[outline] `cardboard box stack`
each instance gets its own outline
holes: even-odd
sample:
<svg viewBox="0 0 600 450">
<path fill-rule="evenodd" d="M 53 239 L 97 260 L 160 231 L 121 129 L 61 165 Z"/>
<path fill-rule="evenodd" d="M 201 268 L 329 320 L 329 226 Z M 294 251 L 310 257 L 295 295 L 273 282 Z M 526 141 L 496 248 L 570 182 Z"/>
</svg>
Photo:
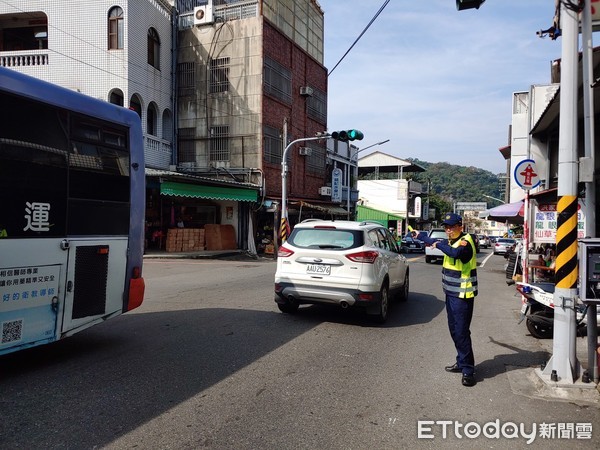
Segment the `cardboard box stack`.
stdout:
<svg viewBox="0 0 600 450">
<path fill-rule="evenodd" d="M 205 250 L 205 229 L 181 228 L 176 228 L 174 229 L 169 229 L 167 234 L 166 247 L 166 252 L 178 252 L 201 251 Z"/>
</svg>

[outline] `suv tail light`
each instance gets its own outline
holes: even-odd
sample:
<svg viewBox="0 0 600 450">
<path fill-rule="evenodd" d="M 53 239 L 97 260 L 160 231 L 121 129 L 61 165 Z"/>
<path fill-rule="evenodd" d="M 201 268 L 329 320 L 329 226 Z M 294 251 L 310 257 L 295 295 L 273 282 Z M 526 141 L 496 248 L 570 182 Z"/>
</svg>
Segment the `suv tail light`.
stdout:
<svg viewBox="0 0 600 450">
<path fill-rule="evenodd" d="M 363 263 L 373 264 L 379 255 L 378 251 L 364 251 L 360 252 L 346 255 L 346 258 L 354 262 Z"/>
<path fill-rule="evenodd" d="M 284 245 L 282 245 L 278 250 L 278 257 L 284 257 L 282 258 L 289 257 L 295 253 Z"/>
</svg>

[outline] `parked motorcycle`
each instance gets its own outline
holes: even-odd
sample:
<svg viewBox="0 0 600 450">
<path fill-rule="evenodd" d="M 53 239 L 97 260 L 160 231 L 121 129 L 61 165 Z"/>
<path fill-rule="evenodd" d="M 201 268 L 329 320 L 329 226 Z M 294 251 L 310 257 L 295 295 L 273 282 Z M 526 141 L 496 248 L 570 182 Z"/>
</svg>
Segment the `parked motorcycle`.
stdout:
<svg viewBox="0 0 600 450">
<path fill-rule="evenodd" d="M 520 323 L 525 319 L 527 328 L 531 335 L 539 339 L 553 338 L 554 304 L 554 291 L 555 285 L 549 282 L 533 283 L 517 282 L 516 287 L 517 291 L 522 294 L 523 303 L 521 309 Z M 577 333 L 584 330 L 586 323 L 587 306 L 580 302 L 575 306 L 576 314 Z M 598 317 L 600 324 L 600 313 Z"/>
</svg>

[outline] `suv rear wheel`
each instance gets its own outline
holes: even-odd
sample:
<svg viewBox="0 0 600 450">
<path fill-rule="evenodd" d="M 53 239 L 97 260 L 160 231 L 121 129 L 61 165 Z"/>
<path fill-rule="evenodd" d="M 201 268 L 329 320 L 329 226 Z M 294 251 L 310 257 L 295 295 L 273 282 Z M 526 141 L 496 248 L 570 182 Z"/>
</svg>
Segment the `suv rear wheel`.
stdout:
<svg viewBox="0 0 600 450">
<path fill-rule="evenodd" d="M 387 284 L 385 284 L 381 287 L 380 294 L 381 299 L 379 308 L 379 312 L 374 316 L 375 320 L 379 323 L 383 323 L 387 320 L 389 305 L 389 290 Z"/>
<path fill-rule="evenodd" d="M 407 301 L 409 293 L 409 275 L 408 271 L 407 271 L 404 285 L 399 292 L 397 297 L 398 301 L 403 302 Z"/>
<path fill-rule="evenodd" d="M 299 303 L 295 301 L 290 301 L 289 299 L 284 303 L 278 303 L 277 305 L 280 311 L 286 313 L 292 314 L 296 312 L 297 311 L 299 307 Z"/>
</svg>

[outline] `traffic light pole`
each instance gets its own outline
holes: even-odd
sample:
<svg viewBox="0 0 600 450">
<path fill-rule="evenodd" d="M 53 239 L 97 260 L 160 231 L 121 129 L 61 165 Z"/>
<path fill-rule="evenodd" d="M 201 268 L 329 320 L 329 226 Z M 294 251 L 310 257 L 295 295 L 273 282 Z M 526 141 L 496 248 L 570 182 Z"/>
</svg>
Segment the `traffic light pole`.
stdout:
<svg viewBox="0 0 600 450">
<path fill-rule="evenodd" d="M 285 148 L 283 152 L 281 165 L 282 169 L 281 175 L 282 179 L 281 198 L 281 213 L 280 236 L 283 243 L 287 240 L 288 220 L 287 195 L 287 173 L 288 169 L 287 162 L 287 155 L 290 148 L 296 143 L 309 141 L 326 139 L 332 136 L 327 133 L 315 137 L 303 138 L 297 139 L 289 143 Z"/>
</svg>

